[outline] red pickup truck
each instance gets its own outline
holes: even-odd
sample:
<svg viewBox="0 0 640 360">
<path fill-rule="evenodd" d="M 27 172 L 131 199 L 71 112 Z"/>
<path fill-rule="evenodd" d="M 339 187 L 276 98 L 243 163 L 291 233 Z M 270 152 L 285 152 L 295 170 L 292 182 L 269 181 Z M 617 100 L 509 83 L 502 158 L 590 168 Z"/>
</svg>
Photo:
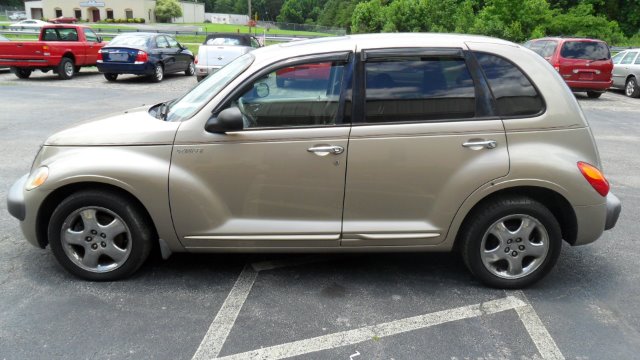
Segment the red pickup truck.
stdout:
<svg viewBox="0 0 640 360">
<path fill-rule="evenodd" d="M 53 71 L 61 79 L 70 79 L 79 71 L 82 66 L 95 66 L 99 51 L 105 44 L 101 38 L 91 29 L 85 26 L 77 25 L 48 25 L 42 27 L 38 41 L 12 41 L 0 43 L 0 66 L 8 66 L 16 76 L 22 79 L 28 79 L 34 69 L 44 72 Z"/>
</svg>

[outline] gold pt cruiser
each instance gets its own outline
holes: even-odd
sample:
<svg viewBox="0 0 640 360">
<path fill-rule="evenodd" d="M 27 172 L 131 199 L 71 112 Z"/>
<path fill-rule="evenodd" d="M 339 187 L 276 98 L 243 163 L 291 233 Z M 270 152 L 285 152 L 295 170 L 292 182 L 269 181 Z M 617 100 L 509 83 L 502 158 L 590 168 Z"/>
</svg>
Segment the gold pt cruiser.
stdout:
<svg viewBox="0 0 640 360">
<path fill-rule="evenodd" d="M 172 252 L 286 252 L 459 251 L 471 272 L 488 286 L 517 289 L 534 283 L 550 271 L 559 256 L 562 240 L 572 245 L 590 244 L 615 225 L 621 209 L 620 201 L 610 193 L 591 130 L 576 100 L 557 72 L 540 56 L 518 45 L 493 38 L 437 34 L 373 34 L 313 40 L 265 47 L 242 56 L 210 76 L 179 99 L 73 127 L 49 137 L 36 156 L 31 171 L 13 185 L 8 196 L 8 211 L 19 220 L 27 241 L 44 249 L 48 244 L 61 265 L 76 276 L 92 280 L 113 280 L 129 276 L 141 266 L 155 245 L 166 259 Z"/>
</svg>

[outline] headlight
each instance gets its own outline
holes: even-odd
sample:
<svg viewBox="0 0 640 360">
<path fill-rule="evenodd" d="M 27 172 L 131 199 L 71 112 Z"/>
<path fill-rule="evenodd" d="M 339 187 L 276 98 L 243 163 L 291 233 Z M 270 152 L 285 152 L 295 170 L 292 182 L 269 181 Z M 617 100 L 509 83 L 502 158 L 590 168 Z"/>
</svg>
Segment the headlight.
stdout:
<svg viewBox="0 0 640 360">
<path fill-rule="evenodd" d="M 30 174 L 25 185 L 25 190 L 29 191 L 38 187 L 42 185 L 47 180 L 49 173 L 49 169 L 45 166 L 41 166 Z"/>
</svg>

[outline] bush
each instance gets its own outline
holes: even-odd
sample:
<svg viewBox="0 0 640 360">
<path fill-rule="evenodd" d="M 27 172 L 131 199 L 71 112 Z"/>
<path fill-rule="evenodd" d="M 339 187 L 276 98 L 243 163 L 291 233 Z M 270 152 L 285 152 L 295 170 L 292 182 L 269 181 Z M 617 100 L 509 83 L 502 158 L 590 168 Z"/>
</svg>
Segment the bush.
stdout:
<svg viewBox="0 0 640 360">
<path fill-rule="evenodd" d="M 203 21 L 205 22 L 203 23 L 211 23 L 211 21 L 207 19 Z"/>
<path fill-rule="evenodd" d="M 136 21 L 133 19 L 127 19 L 127 23 L 133 23 Z"/>
<path fill-rule="evenodd" d="M 108 23 L 114 23 L 114 19 L 106 19 L 105 22 Z"/>
</svg>

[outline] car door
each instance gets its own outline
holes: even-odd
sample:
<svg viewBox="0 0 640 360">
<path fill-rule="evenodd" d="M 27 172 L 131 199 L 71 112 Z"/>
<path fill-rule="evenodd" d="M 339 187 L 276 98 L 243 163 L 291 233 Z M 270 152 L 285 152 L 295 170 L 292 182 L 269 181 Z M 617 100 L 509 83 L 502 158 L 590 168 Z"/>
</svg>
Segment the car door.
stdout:
<svg viewBox="0 0 640 360">
<path fill-rule="evenodd" d="M 355 87 L 364 89 L 363 97 L 355 100 L 357 105 L 349 143 L 349 162 L 346 180 L 342 246 L 404 246 L 437 244 L 443 241 L 456 211 L 467 197 L 481 186 L 508 173 L 509 161 L 503 124 L 499 116 L 493 112 L 492 100 L 477 66 L 469 66 L 473 59 L 461 49 L 451 48 L 406 48 L 408 49 L 363 50 L 361 70 L 358 74 L 361 83 Z"/>
<path fill-rule="evenodd" d="M 160 35 L 156 37 L 157 50 L 164 67 L 164 73 L 171 73 L 175 71 L 176 67 L 176 59 L 175 55 L 171 50 L 167 39 L 164 35 Z"/>
<path fill-rule="evenodd" d="M 85 49 L 86 47 L 86 59 L 85 64 L 95 64 L 97 60 L 98 53 L 101 47 L 98 40 L 99 38 L 96 33 L 92 30 L 88 28 L 84 28 L 83 30 L 86 40 Z"/>
<path fill-rule="evenodd" d="M 170 174 L 170 200 L 176 231 L 185 247 L 192 249 L 204 248 L 329 247 L 338 246 L 341 226 L 349 126 L 343 115 L 345 90 L 348 86 L 349 53 L 336 53 L 290 60 L 268 67 L 238 87 L 214 114 L 225 108 L 236 107 L 244 114 L 245 126 L 243 130 L 225 134 L 211 134 L 203 130 L 196 140 L 179 132 L 176 138 Z M 276 72 L 283 67 L 301 66 L 326 62 L 332 68 L 326 79 L 296 83 L 284 88 L 275 86 Z"/>
<path fill-rule="evenodd" d="M 175 66 L 174 71 L 182 71 L 186 70 L 189 62 L 189 55 L 185 54 L 177 41 L 173 37 L 169 36 L 165 36 L 168 42 L 169 46 L 170 52 L 175 58 Z"/>
</svg>

